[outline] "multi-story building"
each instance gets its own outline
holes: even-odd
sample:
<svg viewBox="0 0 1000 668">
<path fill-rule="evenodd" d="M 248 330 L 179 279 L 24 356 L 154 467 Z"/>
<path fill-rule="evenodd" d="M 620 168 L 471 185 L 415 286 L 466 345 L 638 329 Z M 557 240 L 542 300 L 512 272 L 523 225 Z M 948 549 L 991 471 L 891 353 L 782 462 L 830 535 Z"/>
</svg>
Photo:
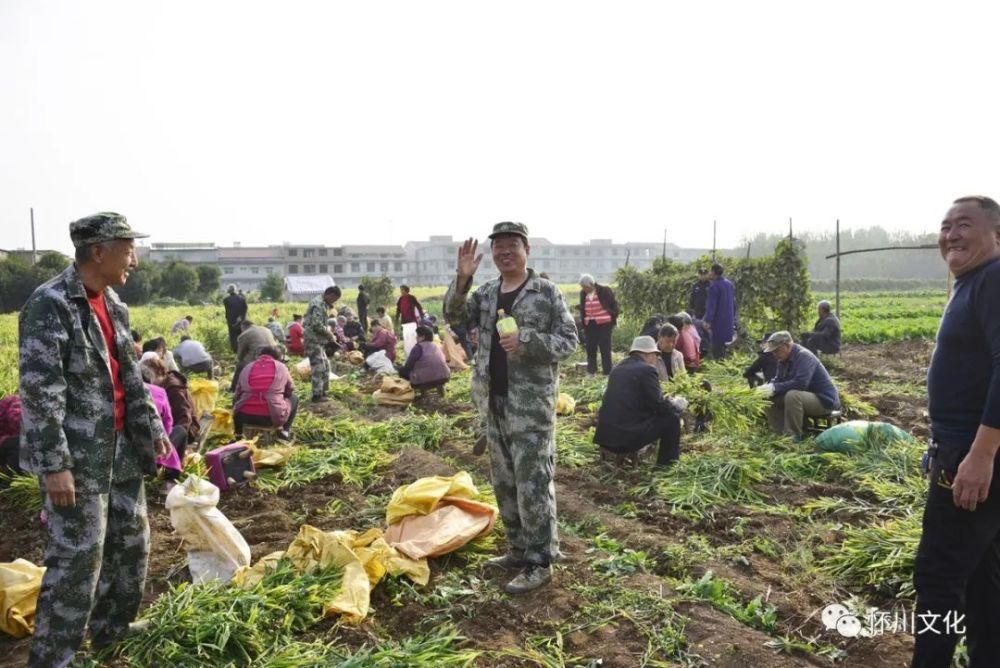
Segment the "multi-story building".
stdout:
<svg viewBox="0 0 1000 668">
<path fill-rule="evenodd" d="M 395 284 L 408 281 L 407 257 L 404 247 L 393 245 L 348 245 L 335 247 L 314 245 L 294 245 L 286 244 L 283 248 L 287 275 L 330 275 L 338 286 L 356 287 L 365 276 L 377 277 L 387 274 Z"/>
<path fill-rule="evenodd" d="M 291 244 L 251 247 L 221 247 L 211 243 L 160 243 L 136 247 L 140 261 L 164 262 L 178 260 L 194 265 L 205 264 L 217 266 L 221 269 L 221 286 L 231 283 L 244 290 L 257 290 L 268 273 L 276 273 L 282 276 L 330 276 L 338 286 L 356 287 L 364 277 L 388 275 L 394 284 L 445 285 L 454 277 L 457 242 L 450 236 L 431 236 L 428 241 L 407 242 L 406 246 L 386 245 L 355 245 L 333 246 L 313 244 Z M 648 270 L 655 258 L 665 254 L 671 260 L 687 262 L 711 251 L 704 249 L 683 249 L 673 244 L 651 243 L 630 243 L 616 244 L 606 239 L 597 239 L 581 244 L 556 244 L 544 238 L 532 238 L 529 265 L 559 283 L 575 283 L 583 273 L 590 273 L 600 282 L 612 282 L 616 269 L 626 265 Z M 496 274 L 487 241 L 480 247 L 484 255 L 477 274 L 477 283 Z"/>
</svg>

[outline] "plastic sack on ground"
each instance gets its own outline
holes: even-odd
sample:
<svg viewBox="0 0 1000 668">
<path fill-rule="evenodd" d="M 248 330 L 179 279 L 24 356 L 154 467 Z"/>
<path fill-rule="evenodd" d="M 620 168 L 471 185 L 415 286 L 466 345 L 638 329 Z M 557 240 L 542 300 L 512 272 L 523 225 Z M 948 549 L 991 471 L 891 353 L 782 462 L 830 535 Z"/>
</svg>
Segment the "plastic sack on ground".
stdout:
<svg viewBox="0 0 1000 668">
<path fill-rule="evenodd" d="M 410 352 L 417 342 L 417 335 L 416 333 L 417 323 L 406 323 L 402 325 L 402 330 L 404 350 L 404 358 L 408 357 Z"/>
<path fill-rule="evenodd" d="M 388 375 L 396 375 L 397 372 L 394 366 L 387 356 L 384 350 L 379 350 L 369 355 L 365 360 L 365 364 L 376 373 Z"/>
<path fill-rule="evenodd" d="M 389 526 L 385 533 L 386 542 L 403 554 L 413 559 L 419 559 L 440 556 L 454 551 L 492 530 L 498 514 L 497 508 L 486 503 L 463 498 L 446 496 L 442 498 L 433 511 L 426 515 L 410 515 Z"/>
<path fill-rule="evenodd" d="M 196 413 L 200 416 L 214 411 L 215 406 L 219 391 L 219 385 L 218 381 L 199 378 L 192 378 L 188 380 L 188 388 L 193 400 Z"/>
<path fill-rule="evenodd" d="M 386 509 L 386 525 L 394 524 L 404 517 L 411 515 L 426 515 L 433 511 L 441 500 L 447 496 L 471 499 L 479 494 L 470 474 L 464 471 L 451 476 L 438 476 L 421 478 L 410 484 L 399 487 L 394 492 Z"/>
<path fill-rule="evenodd" d="M 455 341 L 452 334 L 445 332 L 441 339 L 441 346 L 446 362 L 451 369 L 455 371 L 460 371 L 468 368 L 466 356 L 464 349 Z"/>
<path fill-rule="evenodd" d="M 301 380 L 310 380 L 311 376 L 311 365 L 308 358 L 304 358 L 297 363 L 291 366 L 292 375 L 293 375 Z"/>
<path fill-rule="evenodd" d="M 231 411 L 222 409 L 216 409 L 211 411 L 211 425 L 209 429 L 209 434 L 222 434 L 228 436 L 234 436 L 234 428 Z"/>
<path fill-rule="evenodd" d="M 907 432 L 891 424 L 883 422 L 872 422 L 861 420 L 857 420 L 839 424 L 828 429 L 815 438 L 816 445 L 821 451 L 849 454 L 853 453 L 869 438 L 880 438 L 887 442 L 902 440 L 915 443 L 915 439 Z"/>
<path fill-rule="evenodd" d="M 298 448 L 294 446 L 261 448 L 252 443 L 247 443 L 251 449 L 253 461 L 256 468 L 263 468 L 270 467 L 274 468 L 284 466 L 288 461 L 291 456 Z"/>
<path fill-rule="evenodd" d="M 17 559 L 13 562 L 0 563 L 0 630 L 15 638 L 21 638 L 33 633 L 36 605 L 45 569 L 23 559 Z"/>
<path fill-rule="evenodd" d="M 241 569 L 232 579 L 238 586 L 251 586 L 257 583 L 280 558 L 287 558 L 299 572 L 310 573 L 336 566 L 344 568 L 339 595 L 324 604 L 324 617 L 340 613 L 348 623 L 360 623 L 367 615 L 370 608 L 370 592 L 386 573 L 407 575 L 413 581 L 423 585 L 429 581 L 430 571 L 425 561 L 412 560 L 401 555 L 386 543 L 380 530 L 374 528 L 360 534 L 354 531 L 341 531 L 325 532 L 309 525 L 303 525 L 284 553 L 272 553 L 250 568 Z"/>
<path fill-rule="evenodd" d="M 365 356 L 361 351 L 355 350 L 347 352 L 345 358 L 351 365 L 356 366 L 362 366 L 365 362 Z"/>
<path fill-rule="evenodd" d="M 372 396 L 378 404 L 386 406 L 403 406 L 408 405 L 414 401 L 416 394 L 412 387 L 408 381 L 397 376 L 385 376 L 382 380 L 381 388 L 375 391 Z"/>
<path fill-rule="evenodd" d="M 565 416 L 574 414 L 576 405 L 576 400 L 571 396 L 565 393 L 559 393 L 556 405 L 556 414 Z"/>
<path fill-rule="evenodd" d="M 250 564 L 250 550 L 246 541 L 226 517 L 217 507 L 220 492 L 218 488 L 208 481 L 192 475 L 183 482 L 177 485 L 168 494 L 165 505 L 170 512 L 171 525 L 182 538 L 188 550 L 188 561 L 192 579 L 196 584 L 216 578 L 228 583 L 236 570 Z"/>
</svg>

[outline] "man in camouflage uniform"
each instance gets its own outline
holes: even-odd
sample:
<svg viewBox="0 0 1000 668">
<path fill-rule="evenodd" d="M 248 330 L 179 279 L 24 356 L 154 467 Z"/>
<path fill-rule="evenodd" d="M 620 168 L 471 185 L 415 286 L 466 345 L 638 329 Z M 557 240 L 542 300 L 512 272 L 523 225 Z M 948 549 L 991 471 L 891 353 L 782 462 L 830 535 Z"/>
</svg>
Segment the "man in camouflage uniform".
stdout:
<svg viewBox="0 0 1000 668">
<path fill-rule="evenodd" d="M 333 335 L 327 323 L 329 311 L 341 296 L 341 289 L 336 286 L 331 286 L 324 291 L 323 295 L 315 297 L 309 303 L 303 321 L 305 351 L 310 363 L 313 402 L 326 401 L 329 382 L 330 366 L 325 350 L 325 345 L 334 339 Z"/>
<path fill-rule="evenodd" d="M 527 228 L 523 224 L 506 222 L 495 225 L 490 236 L 493 261 L 501 273 L 499 278 L 488 281 L 468 296 L 473 277 L 483 255 L 476 255 L 478 242 L 469 238 L 458 251 L 457 275 L 445 297 L 445 317 L 454 326 L 480 329 L 479 346 L 473 365 L 472 397 L 484 421 L 491 454 L 491 477 L 510 545 L 510 552 L 490 561 L 494 565 L 521 571 L 504 587 L 508 593 L 520 593 L 540 587 L 551 580 L 551 560 L 559 554 L 554 487 L 554 445 L 555 405 L 558 393 L 558 363 L 577 349 L 577 330 L 558 287 L 526 267 L 530 248 Z M 518 331 L 500 336 L 496 328 L 500 308 L 516 320 Z"/>
<path fill-rule="evenodd" d="M 136 265 L 133 239 L 143 236 L 131 229 L 121 214 L 101 213 L 71 223 L 70 234 L 76 250 L 76 262 L 61 274 L 37 288 L 20 313 L 20 391 L 23 407 L 21 466 L 39 476 L 48 518 L 44 576 L 37 609 L 35 634 L 29 666 L 66 666 L 89 630 L 94 646 L 109 645 L 125 635 L 140 606 L 147 568 L 149 533 L 142 475 L 155 472 L 155 456 L 171 448 L 153 404 L 143 384 L 131 340 L 128 311 L 110 286 L 123 285 Z"/>
</svg>

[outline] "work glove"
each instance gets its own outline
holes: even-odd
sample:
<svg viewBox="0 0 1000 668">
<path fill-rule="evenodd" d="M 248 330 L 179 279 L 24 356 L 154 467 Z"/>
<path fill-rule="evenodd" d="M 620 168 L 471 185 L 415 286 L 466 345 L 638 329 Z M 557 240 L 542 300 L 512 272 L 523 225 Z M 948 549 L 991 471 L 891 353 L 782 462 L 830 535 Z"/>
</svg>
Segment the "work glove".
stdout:
<svg viewBox="0 0 1000 668">
<path fill-rule="evenodd" d="M 686 410 L 690 403 L 685 398 L 680 396 L 676 396 L 669 399 L 669 401 L 674 408 L 680 413 Z"/>
<path fill-rule="evenodd" d="M 761 385 L 755 388 L 756 392 L 761 395 L 767 398 L 771 397 L 774 393 L 774 383 L 766 383 L 768 384 Z"/>
</svg>

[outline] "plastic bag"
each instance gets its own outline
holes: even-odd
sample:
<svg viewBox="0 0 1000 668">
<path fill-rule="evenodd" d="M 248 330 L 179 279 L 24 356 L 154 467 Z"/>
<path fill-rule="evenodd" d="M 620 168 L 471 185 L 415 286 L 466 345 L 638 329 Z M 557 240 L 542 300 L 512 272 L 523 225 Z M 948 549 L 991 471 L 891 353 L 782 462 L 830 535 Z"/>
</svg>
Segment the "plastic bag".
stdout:
<svg viewBox="0 0 1000 668">
<path fill-rule="evenodd" d="M 250 550 L 246 541 L 222 512 L 218 510 L 219 488 L 208 481 L 191 475 L 182 483 L 175 486 L 168 495 L 165 504 L 170 513 L 171 524 L 184 541 L 188 551 L 188 560 L 192 579 L 196 584 L 216 578 L 228 583 L 236 570 L 250 564 Z"/>
<path fill-rule="evenodd" d="M 474 539 L 491 531 L 498 515 L 497 508 L 488 504 L 464 498 L 446 496 L 442 498 L 433 511 L 426 515 L 411 515 L 401 519 L 386 530 L 385 537 L 386 542 L 403 554 L 413 559 L 419 559 L 439 556 L 455 551 Z"/>
<path fill-rule="evenodd" d="M 417 337 L 416 333 L 417 323 L 406 323 L 402 325 L 402 329 L 404 349 L 404 356 L 408 357 L 410 352 L 417 342 Z"/>
<path fill-rule="evenodd" d="M 219 391 L 219 385 L 218 381 L 199 378 L 192 378 L 188 380 L 188 389 L 191 395 L 197 415 L 201 416 L 214 410 Z"/>
<path fill-rule="evenodd" d="M 386 524 L 391 525 L 410 515 L 426 515 L 433 511 L 440 501 L 447 496 L 470 499 L 478 496 L 479 492 L 468 472 L 463 471 L 451 476 L 438 476 L 421 478 L 410 484 L 399 487 L 394 492 L 386 509 Z"/>
<path fill-rule="evenodd" d="M 408 381 L 397 376 L 384 376 L 382 380 L 382 384 L 380 389 L 373 392 L 373 397 L 378 404 L 388 406 L 397 406 L 408 405 L 414 401 L 416 396 L 415 392 Z"/>
<path fill-rule="evenodd" d="M 468 368 L 465 352 L 463 348 L 456 342 L 451 334 L 446 332 L 441 341 L 441 345 L 445 358 L 446 362 L 451 369 L 457 371 L 463 370 Z"/>
<path fill-rule="evenodd" d="M 556 414 L 565 416 L 574 414 L 576 405 L 576 400 L 571 396 L 565 393 L 559 393 L 556 405 Z"/>
<path fill-rule="evenodd" d="M 302 360 L 292 366 L 292 371 L 295 376 L 302 380 L 311 380 L 311 365 L 308 358 L 303 358 Z"/>
<path fill-rule="evenodd" d="M 365 363 L 376 373 L 380 373 L 394 376 L 397 372 L 394 366 L 387 356 L 384 350 L 378 350 L 370 355 L 365 359 Z"/>
<path fill-rule="evenodd" d="M 45 569 L 23 559 L 17 559 L 13 562 L 0 563 L 0 630 L 15 638 L 22 638 L 34 632 L 34 620 L 37 601 Z"/>
<path fill-rule="evenodd" d="M 816 446 L 821 450 L 827 452 L 854 453 L 869 437 L 883 438 L 888 442 L 899 440 L 916 443 L 915 439 L 907 432 L 889 423 L 857 420 L 836 425 L 826 430 L 815 438 Z"/>
</svg>

